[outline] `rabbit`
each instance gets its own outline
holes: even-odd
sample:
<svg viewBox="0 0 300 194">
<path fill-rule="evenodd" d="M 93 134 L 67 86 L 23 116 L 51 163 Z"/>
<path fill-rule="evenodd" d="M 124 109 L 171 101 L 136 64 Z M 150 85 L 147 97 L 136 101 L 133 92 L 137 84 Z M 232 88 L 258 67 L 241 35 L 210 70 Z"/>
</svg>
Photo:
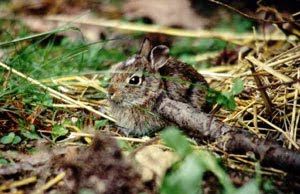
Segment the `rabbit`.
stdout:
<svg viewBox="0 0 300 194">
<path fill-rule="evenodd" d="M 202 75 L 197 72 L 193 67 L 169 56 L 169 48 L 164 45 L 152 46 L 148 38 L 144 39 L 139 53 L 116 65 L 112 70 L 113 74 L 108 87 L 108 99 L 110 110 L 110 114 L 116 119 L 116 123 L 121 131 L 127 135 L 140 136 L 153 133 L 167 126 L 176 125 L 160 116 L 156 111 L 157 103 L 161 95 L 164 94 L 171 99 L 189 104 L 198 110 L 207 112 L 211 110 L 211 105 L 206 103 L 206 99 L 208 84 Z"/>
</svg>

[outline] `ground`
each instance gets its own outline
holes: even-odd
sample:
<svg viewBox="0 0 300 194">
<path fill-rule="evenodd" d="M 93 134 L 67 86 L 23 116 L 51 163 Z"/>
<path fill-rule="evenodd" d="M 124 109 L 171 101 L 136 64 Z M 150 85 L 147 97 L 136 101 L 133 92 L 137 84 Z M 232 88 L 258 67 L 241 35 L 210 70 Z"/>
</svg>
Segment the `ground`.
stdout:
<svg viewBox="0 0 300 194">
<path fill-rule="evenodd" d="M 173 9 L 185 9 L 180 19 L 163 14 L 168 4 L 167 0 L 161 1 L 159 14 L 155 10 L 155 4 L 147 5 L 148 1 L 141 1 L 139 5 L 132 1 L 109 1 L 103 2 L 89 1 L 51 1 L 47 0 L 29 1 L 6 0 L 0 3 L 0 167 L 0 192 L 9 193 L 47 192 L 52 193 L 184 193 L 221 193 L 245 192 L 256 193 L 279 193 L 284 192 L 295 193 L 299 192 L 299 178 L 296 174 L 288 173 L 279 169 L 263 167 L 252 153 L 240 155 L 225 152 L 216 147 L 216 142 L 208 142 L 193 134 L 185 135 L 176 129 L 164 130 L 151 136 L 139 137 L 128 137 L 117 130 L 107 111 L 106 90 L 110 76 L 109 68 L 137 52 L 144 37 L 149 37 L 154 44 L 164 44 L 170 47 L 171 56 L 188 63 L 204 75 L 211 88 L 207 101 L 220 105 L 213 114 L 219 120 L 228 125 L 240 127 L 259 137 L 274 141 L 284 147 L 295 151 L 299 149 L 298 131 L 300 114 L 299 109 L 299 24 L 295 21 L 285 24 L 278 22 L 262 22 L 262 20 L 283 21 L 297 20 L 296 11 L 282 5 L 258 5 L 236 4 L 237 8 L 246 15 L 216 4 L 211 9 L 211 13 L 200 13 L 204 8 L 193 1 L 192 8 L 187 0 Z M 190 16 L 198 22 L 186 23 Z M 164 25 L 169 28 L 157 28 L 157 25 Z M 235 4 L 227 4 L 233 8 Z"/>
</svg>

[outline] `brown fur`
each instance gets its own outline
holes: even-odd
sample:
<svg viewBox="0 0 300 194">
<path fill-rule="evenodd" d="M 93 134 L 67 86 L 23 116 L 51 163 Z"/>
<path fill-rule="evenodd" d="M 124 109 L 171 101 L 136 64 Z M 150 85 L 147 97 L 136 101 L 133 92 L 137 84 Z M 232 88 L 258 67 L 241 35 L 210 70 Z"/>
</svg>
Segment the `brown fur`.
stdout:
<svg viewBox="0 0 300 194">
<path fill-rule="evenodd" d="M 117 124 L 124 133 L 136 135 L 143 135 L 150 132 L 156 131 L 171 124 L 156 113 L 155 109 L 157 100 L 161 94 L 165 94 L 170 98 L 174 100 L 190 104 L 199 110 L 210 108 L 205 102 L 208 84 L 203 77 L 193 68 L 189 65 L 171 58 L 168 55 L 169 49 L 165 46 L 161 45 L 151 49 L 149 41 L 144 41 L 142 48 L 139 55 L 135 55 L 124 62 L 117 65 L 114 70 L 108 89 L 108 94 L 112 116 L 117 120 Z M 142 80 L 141 85 L 133 85 L 128 83 L 130 78 L 138 74 Z"/>
</svg>

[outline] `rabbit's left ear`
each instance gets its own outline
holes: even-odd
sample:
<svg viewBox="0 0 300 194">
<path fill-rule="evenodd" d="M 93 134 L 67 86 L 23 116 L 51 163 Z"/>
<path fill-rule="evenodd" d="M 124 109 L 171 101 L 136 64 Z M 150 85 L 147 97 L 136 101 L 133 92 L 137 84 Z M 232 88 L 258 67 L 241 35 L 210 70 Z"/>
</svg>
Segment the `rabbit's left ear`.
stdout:
<svg viewBox="0 0 300 194">
<path fill-rule="evenodd" d="M 142 44 L 141 48 L 139 52 L 139 54 L 147 59 L 148 59 L 149 56 L 152 48 L 152 45 L 149 39 L 147 38 L 145 38 Z"/>
<path fill-rule="evenodd" d="M 150 61 L 153 68 L 157 70 L 165 65 L 165 64 L 169 58 L 169 49 L 168 47 L 163 45 L 161 45 L 154 47 L 151 51 L 150 57 Z"/>
</svg>

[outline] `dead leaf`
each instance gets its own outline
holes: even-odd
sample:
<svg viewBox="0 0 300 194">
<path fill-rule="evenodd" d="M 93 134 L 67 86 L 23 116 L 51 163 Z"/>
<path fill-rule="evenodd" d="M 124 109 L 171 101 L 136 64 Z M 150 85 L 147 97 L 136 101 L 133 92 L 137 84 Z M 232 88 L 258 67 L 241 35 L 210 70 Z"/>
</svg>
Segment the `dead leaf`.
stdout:
<svg viewBox="0 0 300 194">
<path fill-rule="evenodd" d="M 146 18 L 151 19 L 154 23 L 165 26 L 171 26 L 187 28 L 193 29 L 197 28 L 201 28 L 208 24 L 208 20 L 196 14 L 194 10 L 191 7 L 190 1 L 186 0 L 154 0 L 150 1 L 146 0 L 130 0 L 124 4 L 123 9 L 124 13 L 129 19 Z"/>
<path fill-rule="evenodd" d="M 151 146 L 147 146 L 138 152 L 136 153 L 135 158 L 137 162 L 137 167 L 142 177 L 143 182 L 147 182 L 153 180 L 157 183 L 155 184 L 160 185 L 162 179 L 165 173 L 177 159 L 176 155 L 173 152 L 169 151 L 165 151 L 158 147 L 154 145 L 149 145 Z"/>
<path fill-rule="evenodd" d="M 80 29 L 80 31 L 74 30 L 67 30 L 67 31 L 56 34 L 56 36 L 68 37 L 74 40 L 79 39 L 83 37 L 87 40 L 91 42 L 99 41 L 101 33 L 104 33 L 102 28 L 100 28 L 97 26 L 88 25 L 80 24 L 72 24 L 72 27 L 76 27 L 76 28 Z M 43 18 L 29 16 L 27 17 L 22 17 L 22 20 L 28 28 L 32 31 L 36 33 L 40 33 L 50 31 L 64 25 L 64 24 L 59 22 L 46 20 Z M 88 20 L 88 16 L 84 16 L 85 19 Z M 63 14 L 62 17 L 64 16 Z"/>
<path fill-rule="evenodd" d="M 71 0 L 29 0 L 25 1 L 21 0 L 12 0 L 11 5 L 11 7 L 13 11 L 18 13 L 22 13 L 26 15 L 30 14 L 37 15 L 53 14 L 62 13 L 71 13 L 69 14 L 79 13 L 83 10 L 87 10 L 90 6 L 95 5 L 92 1 L 80 0 L 75 1 Z"/>
<path fill-rule="evenodd" d="M 39 106 L 34 109 L 33 113 L 29 115 L 26 119 L 30 124 L 33 124 L 37 117 L 38 116 L 39 116 L 42 110 L 43 105 L 41 103 Z"/>
</svg>

